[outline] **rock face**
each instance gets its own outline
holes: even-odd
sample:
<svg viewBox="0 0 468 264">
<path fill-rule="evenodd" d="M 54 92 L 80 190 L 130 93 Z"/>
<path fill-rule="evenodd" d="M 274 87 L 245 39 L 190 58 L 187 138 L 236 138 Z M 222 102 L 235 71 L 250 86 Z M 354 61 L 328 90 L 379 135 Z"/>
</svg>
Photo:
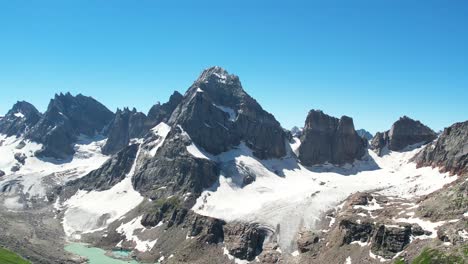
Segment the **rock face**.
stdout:
<svg viewBox="0 0 468 264">
<path fill-rule="evenodd" d="M 27 132 L 39 121 L 41 117 L 41 113 L 31 104 L 27 102 L 23 101 L 19 101 L 14 104 L 12 108 L 0 121 L 0 133 L 9 136 L 19 136 Z"/>
<path fill-rule="evenodd" d="M 183 99 L 170 118 L 169 123 L 172 126 L 180 125 L 190 136 L 194 143 L 213 154 L 218 154 L 238 145 L 243 141 L 254 151 L 254 155 L 262 159 L 283 157 L 286 153 L 286 134 L 273 116 L 267 112 L 251 97 L 244 91 L 238 77 L 227 73 L 223 68 L 213 67 L 204 71 L 189 89 Z"/>
<path fill-rule="evenodd" d="M 428 145 L 419 153 L 413 158 L 419 167 L 426 166 L 439 167 L 441 171 L 462 175 L 468 173 L 468 121 L 457 123 L 445 129 L 438 139 L 438 140 Z"/>
<path fill-rule="evenodd" d="M 43 149 L 36 154 L 39 156 L 51 157 L 59 159 L 65 159 L 74 153 L 73 146 L 79 136 L 82 135 L 92 137 L 102 132 L 103 128 L 112 120 L 114 114 L 103 105 L 92 98 L 81 95 L 73 96 L 69 93 L 56 95 L 50 102 L 47 110 L 37 124 L 26 133 L 26 138 L 43 144 Z"/>
<path fill-rule="evenodd" d="M 183 96 L 179 92 L 175 91 L 170 97 L 168 102 L 161 104 L 159 102 L 152 107 L 149 111 L 147 117 L 148 115 L 147 122 L 147 127 L 151 128 L 157 125 L 161 122 L 165 122 L 167 123 L 171 115 L 176 108 L 181 102 L 183 100 Z"/>
<path fill-rule="evenodd" d="M 326 163 L 339 164 L 349 163 L 361 158 L 366 153 L 366 141 L 355 132 L 352 118 L 344 116 L 339 119 L 326 115 L 322 111 L 312 110 L 309 113 L 305 123 L 303 134 L 301 139 L 302 143 L 299 149 L 299 158 L 303 165 L 309 166 Z"/>
<path fill-rule="evenodd" d="M 373 135 L 371 133 L 364 129 L 360 129 L 356 130 L 357 134 L 363 138 L 367 140 L 371 140 L 373 137 Z"/>
<path fill-rule="evenodd" d="M 72 186 L 72 185 L 76 186 L 80 189 L 89 191 L 93 190 L 102 191 L 110 189 L 113 186 L 124 179 L 131 169 L 135 161 L 138 150 L 139 144 L 134 144 L 126 147 L 106 161 L 101 167 L 91 172 L 85 176 L 75 181 L 71 182 L 66 185 Z"/>
<path fill-rule="evenodd" d="M 181 195 L 191 193 L 197 198 L 205 188 L 209 188 L 218 180 L 219 174 L 219 166 L 213 161 L 192 156 L 187 150 L 186 146 L 191 144 L 190 138 L 178 127 L 174 127 L 169 133 L 164 143 L 159 149 L 154 157 L 144 162 L 136 173 L 132 179 L 133 186 L 144 195 L 148 196 L 154 199 L 160 198 L 169 193 L 173 195 L 177 194 Z M 158 194 L 158 187 L 164 187 L 164 194 Z"/>
<path fill-rule="evenodd" d="M 138 113 L 134 107 L 131 111 L 127 108 L 123 110 L 118 109 L 114 118 L 109 126 L 107 131 L 108 137 L 107 141 L 101 151 L 105 154 L 114 154 L 125 147 L 130 143 L 130 139 L 135 138 L 142 138 L 149 128 L 146 126 L 147 116 L 139 111 Z"/>
<path fill-rule="evenodd" d="M 255 225 L 240 223 L 232 223 L 225 227 L 225 241 L 226 247 L 230 254 L 235 257 L 243 260 L 247 260 L 251 261 L 255 259 L 255 257 L 261 253 L 263 245 L 266 235 L 265 231 L 259 228 Z"/>
<path fill-rule="evenodd" d="M 419 143 L 427 143 L 433 140 L 437 137 L 436 133 L 431 129 L 420 122 L 421 121 L 416 121 L 406 116 L 404 116 L 397 121 L 392 125 L 391 129 L 382 133 L 378 132 L 374 137 L 371 142 L 371 148 L 376 151 L 380 155 L 384 155 L 386 149 L 393 151 L 403 151 L 407 147 Z"/>
</svg>

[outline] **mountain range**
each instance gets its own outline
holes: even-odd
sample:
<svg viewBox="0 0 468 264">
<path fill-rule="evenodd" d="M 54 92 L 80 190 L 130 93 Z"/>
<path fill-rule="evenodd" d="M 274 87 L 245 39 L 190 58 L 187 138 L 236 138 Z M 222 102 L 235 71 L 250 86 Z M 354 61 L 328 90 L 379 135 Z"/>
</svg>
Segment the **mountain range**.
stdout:
<svg viewBox="0 0 468 264">
<path fill-rule="evenodd" d="M 116 251 L 125 253 L 114 257 L 148 263 L 466 263 L 468 239 L 468 120 L 461 120 L 438 134 L 419 121 L 404 116 L 394 122 L 388 130 L 372 135 L 363 129 L 356 130 L 351 116 L 334 117 L 315 109 L 309 111 L 302 128 L 284 129 L 277 120 L 244 90 L 239 78 L 220 67 L 212 67 L 203 71 L 184 94 L 175 91 L 166 103 L 156 103 L 147 114 L 128 108 L 112 111 L 90 96 L 56 93 L 43 114 L 28 102 L 18 101 L 0 121 L 0 244 L 18 253 L 34 263 L 82 263 L 86 260 L 65 250 L 70 243 L 86 243 L 113 255 Z M 423 258 L 433 262 L 416 262 Z"/>
</svg>

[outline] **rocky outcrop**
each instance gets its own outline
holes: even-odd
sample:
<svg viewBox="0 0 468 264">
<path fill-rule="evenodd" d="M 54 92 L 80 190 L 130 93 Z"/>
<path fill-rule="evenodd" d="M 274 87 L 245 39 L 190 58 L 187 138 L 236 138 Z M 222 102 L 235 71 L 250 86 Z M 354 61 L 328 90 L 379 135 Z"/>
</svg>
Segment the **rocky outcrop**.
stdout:
<svg viewBox="0 0 468 264">
<path fill-rule="evenodd" d="M 262 252 L 263 243 L 267 234 L 267 233 L 256 225 L 251 224 L 239 223 L 229 223 L 225 228 L 225 244 L 229 254 L 239 259 L 252 261 L 258 255 Z"/>
<path fill-rule="evenodd" d="M 299 234 L 299 238 L 297 241 L 297 246 L 298 250 L 300 253 L 304 253 L 314 251 L 318 251 L 319 249 L 320 236 L 317 234 L 311 231 L 304 231 Z"/>
<path fill-rule="evenodd" d="M 426 166 L 438 167 L 442 171 L 460 175 L 468 173 L 468 121 L 456 123 L 444 130 L 437 140 L 427 146 L 413 158 L 419 167 Z"/>
<path fill-rule="evenodd" d="M 135 161 L 139 146 L 139 144 L 134 144 L 126 147 L 106 161 L 101 167 L 78 179 L 67 184 L 69 186 L 75 186 L 79 189 L 90 191 L 94 190 L 99 191 L 103 191 L 109 189 L 124 179 L 130 171 Z"/>
<path fill-rule="evenodd" d="M 1 170 L 0 171 L 0 177 L 1 177 L 5 176 L 5 172 Z"/>
<path fill-rule="evenodd" d="M 164 197 L 177 194 L 181 196 L 188 193 L 192 194 L 193 197 L 198 197 L 204 189 L 211 187 L 218 179 L 220 170 L 217 164 L 213 161 L 201 158 L 197 158 L 193 156 L 188 152 L 186 147 L 192 143 L 187 135 L 179 127 L 175 127 L 170 131 L 162 145 L 157 152 L 155 156 L 143 161 L 141 166 L 132 179 L 134 188 L 154 200 Z"/>
<path fill-rule="evenodd" d="M 218 154 L 238 145 L 243 141 L 253 150 L 255 156 L 262 159 L 283 157 L 286 153 L 286 134 L 273 116 L 265 111 L 257 102 L 244 91 L 238 77 L 227 73 L 223 68 L 213 67 L 204 71 L 189 89 L 169 120 L 171 126 L 180 125 L 190 136 L 194 143 L 213 154 Z"/>
<path fill-rule="evenodd" d="M 425 144 L 435 139 L 437 135 L 433 130 L 423 124 L 419 121 L 416 121 L 406 116 L 402 117 L 392 125 L 391 129 L 382 133 L 378 132 L 374 137 L 371 142 L 371 149 L 375 150 L 379 155 L 384 155 L 388 150 L 395 151 L 402 151 L 406 148 L 412 145 L 422 143 L 420 144 Z"/>
<path fill-rule="evenodd" d="M 145 114 L 139 112 L 134 108 L 130 111 L 127 107 L 122 110 L 118 109 L 114 118 L 110 124 L 106 133 L 108 136 L 108 138 L 105 145 L 103 146 L 102 151 L 105 154 L 114 154 L 116 153 L 125 147 L 130 143 L 130 139 L 135 138 L 142 138 L 147 132 L 149 128 L 146 125 L 147 118 Z"/>
<path fill-rule="evenodd" d="M 35 155 L 60 159 L 67 158 L 74 153 L 73 146 L 79 136 L 84 135 L 89 137 L 93 137 L 102 132 L 103 128 L 110 123 L 114 115 L 111 111 L 91 97 L 87 97 L 80 94 L 73 96 L 69 93 L 65 94 L 58 94 L 50 102 L 47 110 L 37 124 L 26 133 L 26 138 L 43 144 L 43 148 Z"/>
<path fill-rule="evenodd" d="M 301 139 L 301 145 L 299 149 L 299 159 L 303 165 L 309 166 L 326 163 L 339 164 L 350 163 L 362 157 L 366 152 L 366 141 L 355 132 L 352 118 L 345 116 L 338 119 L 325 114 L 321 111 L 313 110 L 310 111 L 306 120 L 305 125 Z"/>
<path fill-rule="evenodd" d="M 184 96 L 179 93 L 180 92 L 175 91 L 170 97 L 168 102 L 161 104 L 159 102 L 153 106 L 152 107 L 149 111 L 147 117 L 146 126 L 150 128 L 151 128 L 157 125 L 161 122 L 165 122 L 167 123 L 171 115 L 178 105 L 182 102 Z"/>
<path fill-rule="evenodd" d="M 374 137 L 373 136 L 371 133 L 364 129 L 360 129 L 356 130 L 356 133 L 363 138 L 369 141 L 370 140 Z"/>
<path fill-rule="evenodd" d="M 8 136 L 19 136 L 27 132 L 39 121 L 41 117 L 41 113 L 31 104 L 27 102 L 23 101 L 17 101 L 4 117 L 0 119 L 0 134 L 4 134 Z"/>
</svg>

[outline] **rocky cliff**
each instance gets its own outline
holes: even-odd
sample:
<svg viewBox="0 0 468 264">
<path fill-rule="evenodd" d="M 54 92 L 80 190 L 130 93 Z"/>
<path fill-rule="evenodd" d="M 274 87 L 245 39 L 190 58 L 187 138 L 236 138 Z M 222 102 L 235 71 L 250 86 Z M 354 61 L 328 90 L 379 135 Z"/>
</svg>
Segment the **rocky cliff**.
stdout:
<svg viewBox="0 0 468 264">
<path fill-rule="evenodd" d="M 350 117 L 344 116 L 338 119 L 325 114 L 321 111 L 315 110 L 311 110 L 307 117 L 301 139 L 301 145 L 299 149 L 299 159 L 303 165 L 308 166 L 327 163 L 338 164 L 350 163 L 357 159 L 360 159 L 366 152 L 366 141 L 358 135 L 354 129 L 353 121 Z"/>
</svg>

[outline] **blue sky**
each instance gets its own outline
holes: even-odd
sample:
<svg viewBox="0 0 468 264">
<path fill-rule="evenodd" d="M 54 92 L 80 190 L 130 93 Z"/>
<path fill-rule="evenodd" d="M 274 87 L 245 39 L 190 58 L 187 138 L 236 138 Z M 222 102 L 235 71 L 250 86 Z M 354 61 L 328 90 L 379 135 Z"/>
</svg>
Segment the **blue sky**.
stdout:
<svg viewBox="0 0 468 264">
<path fill-rule="evenodd" d="M 353 117 L 357 128 L 363 127 L 373 132 L 385 130 L 400 116 L 405 115 L 418 119 L 437 130 L 456 122 L 468 120 L 468 3 L 464 1 L 402 1 L 398 0 L 308 1 L 177 1 L 140 0 L 136 1 L 85 1 L 48 1 L 0 0 L 0 113 L 5 113 L 16 100 L 28 100 L 43 111 L 54 93 L 67 91 L 93 96 L 111 109 L 126 106 L 134 107 L 145 112 L 157 101 L 166 101 L 173 90 L 184 92 L 204 68 L 214 65 L 219 65 L 240 76 L 244 88 L 287 128 L 296 125 L 303 125 L 308 109 L 319 109 L 336 116 L 347 115 Z"/>
</svg>

